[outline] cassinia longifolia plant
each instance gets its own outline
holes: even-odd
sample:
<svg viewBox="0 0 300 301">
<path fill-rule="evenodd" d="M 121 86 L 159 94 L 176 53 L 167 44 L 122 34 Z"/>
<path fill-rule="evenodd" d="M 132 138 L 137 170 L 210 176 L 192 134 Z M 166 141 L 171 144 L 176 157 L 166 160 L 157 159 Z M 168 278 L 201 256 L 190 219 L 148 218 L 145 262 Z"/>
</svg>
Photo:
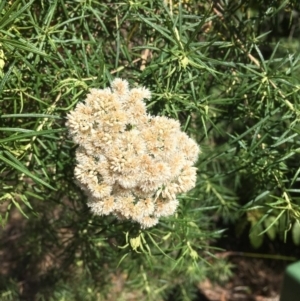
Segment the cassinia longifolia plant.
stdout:
<svg viewBox="0 0 300 301">
<path fill-rule="evenodd" d="M 233 254 L 294 260 L 300 241 L 300 2 L 296 0 L 200 0 L 144 1 L 4 0 L 0 2 L 0 183 L 0 301 L 115 301 L 128 300 L 163 301 L 194 301 L 201 282 L 206 279 L 218 282 L 228 281 L 233 272 L 238 273 L 231 265 Z M 255 298 L 252 293 L 243 299 Z"/>
<path fill-rule="evenodd" d="M 127 81 L 117 78 L 111 84 L 112 89 L 91 89 L 84 103 L 79 103 L 74 111 L 68 114 L 67 126 L 75 143 L 79 144 L 76 154 L 77 164 L 75 170 L 75 176 L 79 185 L 87 194 L 89 198 L 88 205 L 95 214 L 100 215 L 114 214 L 118 219 L 129 219 L 140 224 L 142 228 L 152 227 L 158 223 L 160 217 L 173 215 L 178 205 L 177 194 L 188 191 L 195 186 L 196 178 L 196 168 L 192 166 L 197 159 L 199 152 L 199 145 L 180 130 L 180 122 L 163 116 L 151 116 L 147 114 L 144 99 L 150 99 L 152 93 L 146 88 L 134 88 L 130 90 Z"/>
</svg>

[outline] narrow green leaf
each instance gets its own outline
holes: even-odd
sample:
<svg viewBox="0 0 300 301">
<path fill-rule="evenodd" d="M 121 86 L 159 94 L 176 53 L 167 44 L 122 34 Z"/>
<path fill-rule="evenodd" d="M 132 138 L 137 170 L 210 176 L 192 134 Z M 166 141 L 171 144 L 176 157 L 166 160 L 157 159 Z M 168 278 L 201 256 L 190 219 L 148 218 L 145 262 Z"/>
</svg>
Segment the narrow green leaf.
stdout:
<svg viewBox="0 0 300 301">
<path fill-rule="evenodd" d="M 173 260 L 173 258 L 172 258 L 165 253 L 159 246 L 154 239 L 150 233 L 151 232 L 148 232 L 146 233 L 148 237 L 149 237 L 152 242 L 160 252 L 170 259 Z"/>
<path fill-rule="evenodd" d="M 30 172 L 20 161 L 7 151 L 4 151 L 4 153 L 12 160 L 10 160 L 5 157 L 0 153 L 0 160 L 17 170 L 31 178 L 36 182 L 43 185 L 52 190 L 57 190 L 50 185 Z"/>
<path fill-rule="evenodd" d="M 23 134 L 13 135 L 7 138 L 0 139 L 0 143 L 3 143 L 11 141 L 17 141 L 26 138 L 37 136 L 44 136 L 66 131 L 66 129 L 57 129 L 55 130 L 51 130 L 35 131 L 27 132 Z M 54 139 L 58 137 L 52 136 L 54 137 L 48 136 L 46 137 L 51 138 L 53 138 Z"/>
<path fill-rule="evenodd" d="M 21 132 L 25 133 L 24 132 L 28 133 L 29 132 L 33 132 L 33 130 L 26 129 L 20 128 L 14 128 L 4 127 L 0 127 L 0 131 L 5 132 Z"/>
<path fill-rule="evenodd" d="M 30 52 L 43 56 L 48 56 L 46 53 L 40 50 L 33 45 L 25 41 L 18 41 L 1 37 L 0 38 L 0 43 L 2 43 L 5 47 L 10 46 L 12 51 L 18 49 Z"/>
<path fill-rule="evenodd" d="M 17 60 L 13 60 L 8 70 L 5 74 L 0 83 L 0 92 L 1 94 L 5 85 L 8 81 L 10 78 L 12 72 L 13 72 L 16 61 Z"/>
<path fill-rule="evenodd" d="M 20 15 L 36 0 L 31 0 L 27 3 L 19 8 L 18 7 L 18 6 L 22 0 L 16 0 L 15 2 L 14 0 L 11 6 L 2 17 L 0 21 L 0 29 L 2 29 L 7 25 L 10 23 L 15 21 L 19 15 Z"/>
<path fill-rule="evenodd" d="M 289 142 L 293 142 L 293 139 L 298 136 L 300 135 L 297 133 L 295 133 L 290 136 L 284 139 L 279 140 L 278 138 L 279 141 L 272 145 L 270 146 L 272 147 L 276 147 L 284 143 Z"/>
<path fill-rule="evenodd" d="M 11 199 L 13 203 L 21 213 L 22 215 L 28 219 L 28 217 L 22 209 L 20 205 L 17 201 L 14 200 L 14 198 L 11 198 Z"/>
<path fill-rule="evenodd" d="M 45 114 L 31 113 L 28 113 L 24 114 L 4 114 L 0 116 L 2 118 L 23 118 L 27 117 L 34 118 L 45 118 L 62 119 L 60 118 L 62 117 L 53 115 Z"/>
<path fill-rule="evenodd" d="M 162 27 L 152 22 L 148 19 L 139 14 L 138 13 L 138 17 L 143 21 L 149 25 L 154 29 L 160 33 L 162 35 L 168 40 L 172 42 L 175 46 L 176 42 L 173 38 L 172 40 L 171 33 L 168 31 L 167 31 Z"/>
</svg>

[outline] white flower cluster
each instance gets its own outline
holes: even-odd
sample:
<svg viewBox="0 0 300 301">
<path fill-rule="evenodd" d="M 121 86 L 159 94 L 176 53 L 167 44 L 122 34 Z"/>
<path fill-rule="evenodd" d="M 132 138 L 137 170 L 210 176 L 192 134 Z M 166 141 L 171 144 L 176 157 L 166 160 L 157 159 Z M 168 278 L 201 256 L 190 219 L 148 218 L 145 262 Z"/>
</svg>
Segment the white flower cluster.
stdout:
<svg viewBox="0 0 300 301">
<path fill-rule="evenodd" d="M 79 144 L 76 154 L 77 164 L 75 171 L 75 176 L 81 188 L 88 194 L 89 200 L 88 205 L 94 214 L 101 215 L 113 214 L 121 219 L 129 219 L 138 223 L 144 228 L 151 227 L 158 223 L 160 217 L 173 215 L 178 205 L 176 194 L 186 192 L 195 186 L 196 176 L 196 168 L 192 166 L 198 158 L 199 149 L 196 143 L 180 130 L 180 125 L 178 121 L 164 117 L 155 117 L 147 114 L 144 99 L 150 99 L 151 95 L 149 90 L 145 88 L 137 88 L 129 89 L 127 81 L 117 78 L 111 83 L 111 88 L 101 89 L 91 89 L 84 103 L 79 103 L 75 109 L 68 114 L 67 126 L 75 143 Z"/>
</svg>

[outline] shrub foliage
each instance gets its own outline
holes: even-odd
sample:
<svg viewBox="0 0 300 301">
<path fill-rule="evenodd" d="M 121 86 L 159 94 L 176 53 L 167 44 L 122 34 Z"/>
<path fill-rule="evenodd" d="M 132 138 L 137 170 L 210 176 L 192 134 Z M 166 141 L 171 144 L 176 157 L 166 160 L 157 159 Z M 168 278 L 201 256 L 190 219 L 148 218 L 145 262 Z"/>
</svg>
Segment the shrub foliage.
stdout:
<svg viewBox="0 0 300 301">
<path fill-rule="evenodd" d="M 216 226 L 216 221 L 235 224 L 241 235 L 248 236 L 253 246 L 259 248 L 265 237 L 300 244 L 300 147 L 299 143 L 300 125 L 299 93 L 300 89 L 299 36 L 300 8 L 297 0 L 259 1 L 241 0 L 221 1 L 155 1 L 37 0 L 4 1 L 0 2 L 0 146 L 0 168 L 1 257 L 0 300 L 162 300 L 171 295 L 181 300 L 192 300 L 196 283 L 208 276 L 221 280 L 231 275 L 228 264 L 217 257 L 213 242 L 225 232 Z M 198 169 L 196 188 L 178 197 L 179 207 L 175 215 L 162 219 L 155 227 L 144 229 L 129 221 L 121 222 L 110 216 L 93 216 L 87 206 L 86 196 L 74 182 L 75 153 L 77 147 L 69 137 L 65 124 L 67 114 L 76 107 L 77 103 L 85 99 L 91 88 L 102 89 L 109 86 L 115 77 L 126 79 L 132 87 L 143 86 L 151 91 L 152 97 L 146 104 L 151 115 L 171 117 L 179 121 L 182 129 L 199 144 L 202 152 L 196 165 Z M 293 242 L 287 240 L 288 230 L 292 231 Z"/>
</svg>

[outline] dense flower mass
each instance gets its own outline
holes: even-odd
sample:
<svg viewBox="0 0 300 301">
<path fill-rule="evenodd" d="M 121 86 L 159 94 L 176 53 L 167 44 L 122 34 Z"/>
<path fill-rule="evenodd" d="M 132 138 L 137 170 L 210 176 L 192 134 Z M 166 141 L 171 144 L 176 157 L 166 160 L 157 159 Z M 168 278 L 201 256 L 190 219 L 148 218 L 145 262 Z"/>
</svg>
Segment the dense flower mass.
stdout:
<svg viewBox="0 0 300 301">
<path fill-rule="evenodd" d="M 74 173 L 79 185 L 87 194 L 89 198 L 88 205 L 96 215 L 107 215 L 112 214 L 121 219 L 127 219 L 137 222 L 144 228 L 151 227 L 158 223 L 159 218 L 174 214 L 178 205 L 177 194 L 188 191 L 195 186 L 196 176 L 196 168 L 192 166 L 198 158 L 199 149 L 196 143 L 180 130 L 180 125 L 178 121 L 161 116 L 154 117 L 147 114 L 144 99 L 150 99 L 151 93 L 147 88 L 137 88 L 129 89 L 127 81 L 117 78 L 112 82 L 111 89 L 91 89 L 84 103 L 79 103 L 75 109 L 68 114 L 67 126 L 75 143 L 79 144 L 76 154 L 77 164 Z"/>
</svg>

